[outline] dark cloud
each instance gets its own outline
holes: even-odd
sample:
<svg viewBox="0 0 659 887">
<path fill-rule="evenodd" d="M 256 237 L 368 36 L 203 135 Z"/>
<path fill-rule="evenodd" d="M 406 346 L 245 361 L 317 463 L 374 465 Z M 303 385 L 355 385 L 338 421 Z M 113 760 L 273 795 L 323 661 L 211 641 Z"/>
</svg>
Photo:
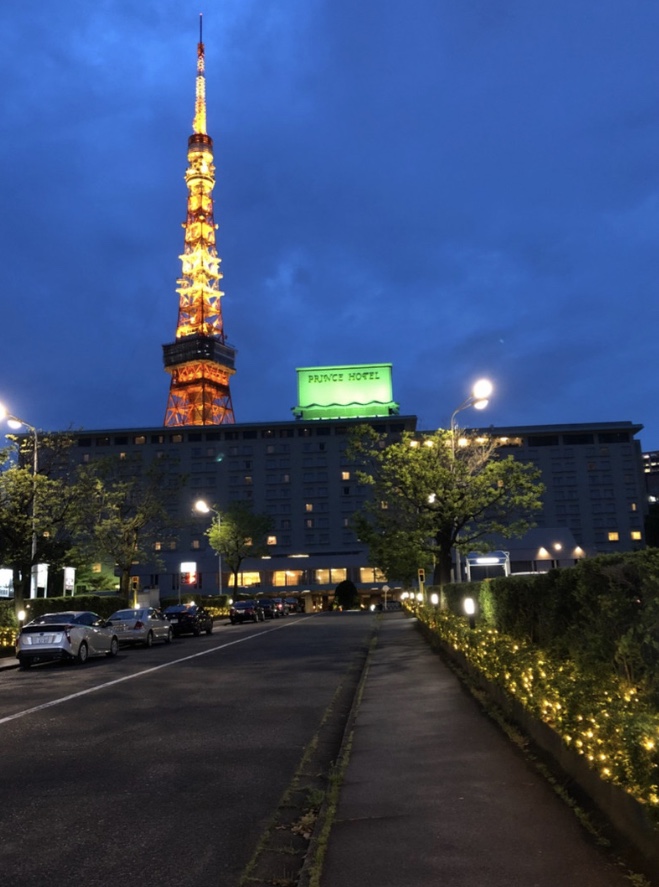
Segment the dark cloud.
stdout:
<svg viewBox="0 0 659 887">
<path fill-rule="evenodd" d="M 344 0 L 229 0 L 204 16 L 209 132 L 214 137 L 217 178 L 215 211 L 222 259 L 225 326 L 239 357 L 231 392 L 238 421 L 287 419 L 295 402 L 297 366 L 377 361 L 394 363 L 395 398 L 427 426 L 445 424 L 476 378 L 489 373 L 498 388 L 487 413 L 471 418 L 496 424 L 629 420 L 644 423 L 643 446 L 659 449 L 654 356 L 659 268 L 659 9 L 655 4 L 560 0 L 545 6 L 519 0 L 351 2 Z M 87 3 L 63 0 L 54 16 L 35 0 L 10 0 L 1 7 L 3 110 L 0 120 L 0 246 L 3 271 L 3 342 L 0 399 L 39 427 L 106 427 L 162 423 L 169 390 L 160 349 L 175 333 L 185 200 L 186 147 L 192 119 L 199 10 L 185 0 Z"/>
</svg>

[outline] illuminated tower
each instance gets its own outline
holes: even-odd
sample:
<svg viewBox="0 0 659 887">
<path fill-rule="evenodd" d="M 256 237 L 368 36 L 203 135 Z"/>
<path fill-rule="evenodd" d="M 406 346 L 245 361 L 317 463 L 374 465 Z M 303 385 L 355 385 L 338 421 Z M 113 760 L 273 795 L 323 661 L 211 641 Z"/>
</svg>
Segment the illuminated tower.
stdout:
<svg viewBox="0 0 659 887">
<path fill-rule="evenodd" d="M 212 192 L 215 184 L 212 140 L 206 132 L 206 113 L 204 49 L 200 18 L 200 39 L 198 45 L 195 109 L 192 134 L 188 141 L 188 165 L 185 176 L 188 191 L 187 214 L 181 277 L 178 281 L 179 311 L 175 342 L 163 346 L 164 367 L 171 376 L 170 391 L 164 422 L 165 426 L 185 426 L 231 424 L 235 422 L 229 385 L 230 378 L 235 372 L 235 349 L 226 343 L 220 301 L 223 294 L 218 285 L 221 279 L 220 260 L 217 254 Z"/>
</svg>

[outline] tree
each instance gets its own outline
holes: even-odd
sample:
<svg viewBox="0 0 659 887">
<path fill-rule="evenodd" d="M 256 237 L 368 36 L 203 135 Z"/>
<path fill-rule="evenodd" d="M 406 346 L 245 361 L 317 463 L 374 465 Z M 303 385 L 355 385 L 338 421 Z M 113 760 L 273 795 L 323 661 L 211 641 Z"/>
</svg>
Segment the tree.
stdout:
<svg viewBox="0 0 659 887">
<path fill-rule="evenodd" d="M 268 552 L 267 538 L 273 530 L 273 521 L 270 515 L 254 513 L 249 506 L 241 502 L 231 504 L 225 512 L 217 514 L 206 533 L 213 550 L 222 557 L 234 576 L 233 585 L 236 593 L 238 588 L 238 575 L 243 560 L 248 557 L 260 557 Z"/>
<path fill-rule="evenodd" d="M 523 535 L 533 525 L 532 514 L 541 508 L 541 496 L 545 488 L 539 481 L 540 471 L 530 463 L 520 463 L 511 456 L 503 458 L 497 452 L 502 443 L 489 437 L 457 437 L 457 433 L 441 429 L 431 434 L 403 433 L 398 441 L 390 442 L 365 424 L 354 430 L 348 454 L 358 463 L 358 480 L 371 488 L 372 496 L 354 522 L 360 539 L 369 544 L 372 559 L 388 576 L 410 580 L 413 568 L 434 563 L 434 585 L 450 582 L 453 547 L 465 552 L 473 549 L 477 542 L 480 548 L 488 547 L 486 537 L 495 534 L 506 537 Z"/>
<path fill-rule="evenodd" d="M 355 609 L 359 608 L 360 599 L 358 589 L 351 580 L 347 579 L 340 582 L 335 589 L 335 603 L 344 610 Z"/>
<path fill-rule="evenodd" d="M 44 436 L 39 441 L 38 471 L 34 473 L 33 452 L 34 439 L 27 435 L 10 436 L 12 446 L 0 452 L 0 562 L 13 570 L 14 606 L 18 613 L 30 592 L 30 579 L 33 567 L 40 563 L 47 563 L 52 571 L 71 562 L 72 542 L 70 528 L 83 500 L 82 492 L 68 466 L 67 453 L 72 441 L 66 435 Z"/>
<path fill-rule="evenodd" d="M 112 560 L 119 573 L 121 594 L 128 599 L 131 593 L 130 586 L 131 569 L 134 564 L 143 563 L 160 564 L 154 548 L 155 543 L 171 533 L 174 529 L 169 516 L 168 504 L 169 498 L 183 482 L 184 478 L 172 478 L 163 462 L 151 464 L 144 473 L 134 473 L 135 466 L 126 466 L 113 460 L 100 460 L 83 467 L 80 473 L 79 483 L 86 492 L 84 508 L 79 512 L 75 527 L 76 551 L 81 559 Z"/>
</svg>

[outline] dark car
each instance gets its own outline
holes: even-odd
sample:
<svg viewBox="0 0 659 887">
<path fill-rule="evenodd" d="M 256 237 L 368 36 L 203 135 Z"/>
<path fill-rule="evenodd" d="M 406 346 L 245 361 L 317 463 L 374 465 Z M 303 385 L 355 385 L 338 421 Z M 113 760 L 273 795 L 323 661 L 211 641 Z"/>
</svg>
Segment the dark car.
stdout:
<svg viewBox="0 0 659 887">
<path fill-rule="evenodd" d="M 287 609 L 283 599 L 279 597 L 271 599 L 276 609 L 279 616 L 287 616 Z"/>
<path fill-rule="evenodd" d="M 259 602 L 263 612 L 264 618 L 268 618 L 273 619 L 280 615 L 271 599 L 263 599 Z"/>
<path fill-rule="evenodd" d="M 230 620 L 231 624 L 241 623 L 247 621 L 257 622 L 264 620 L 264 610 L 260 602 L 253 600 L 237 601 L 230 607 Z"/>
<path fill-rule="evenodd" d="M 181 604 L 167 607 L 162 613 L 171 624 L 174 637 L 184 634 L 191 634 L 198 637 L 203 631 L 209 636 L 213 631 L 213 617 L 207 610 L 194 604 Z"/>
<path fill-rule="evenodd" d="M 300 612 L 299 602 L 298 599 L 292 598 L 286 598 L 284 602 L 288 613 L 295 613 Z"/>
</svg>

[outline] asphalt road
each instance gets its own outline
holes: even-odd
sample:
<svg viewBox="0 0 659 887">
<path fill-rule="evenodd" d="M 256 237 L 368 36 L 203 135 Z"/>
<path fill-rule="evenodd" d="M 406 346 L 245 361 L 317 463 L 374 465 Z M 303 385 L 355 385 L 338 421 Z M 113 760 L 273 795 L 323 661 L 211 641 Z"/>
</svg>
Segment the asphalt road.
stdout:
<svg viewBox="0 0 659 887">
<path fill-rule="evenodd" d="M 69 884 L 132 887 L 234 887 L 256 847 L 340 683 L 353 662 L 362 655 L 375 617 L 363 614 L 293 615 L 273 622 L 232 626 L 221 622 L 210 637 L 182 638 L 168 646 L 122 651 L 117 659 L 93 659 L 85 666 L 54 664 L 0 672 L 0 883 L 34 887 Z"/>
</svg>

